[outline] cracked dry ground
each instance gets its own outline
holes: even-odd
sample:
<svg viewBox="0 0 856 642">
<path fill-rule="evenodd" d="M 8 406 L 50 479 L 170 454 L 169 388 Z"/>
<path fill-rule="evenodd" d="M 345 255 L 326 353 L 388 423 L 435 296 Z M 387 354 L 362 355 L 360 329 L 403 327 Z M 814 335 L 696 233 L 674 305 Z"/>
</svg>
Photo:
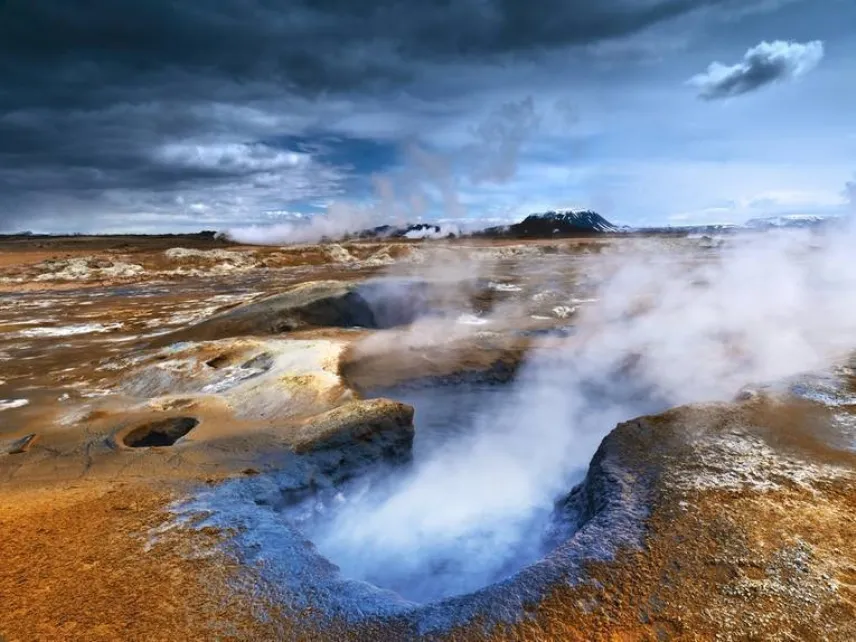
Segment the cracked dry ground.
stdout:
<svg viewBox="0 0 856 642">
<path fill-rule="evenodd" d="M 620 466 L 627 491 L 644 487 L 645 509 L 641 545 L 623 547 L 613 559 L 586 561 L 582 577 L 558 584 L 511 623 L 487 626 L 478 619 L 431 637 L 452 640 L 855 640 L 856 624 L 856 454 L 828 433 L 838 417 L 852 410 L 762 396 L 737 403 L 683 408 L 621 424 L 602 444 L 600 454 Z M 29 397 L 30 405 L 0 412 L 0 438 L 5 444 L 31 433 L 48 433 L 17 454 L 0 454 L 0 637 L 4 642 L 43 640 L 412 640 L 412 630 L 392 620 L 355 624 L 330 621 L 319 627 L 312 613 L 295 613 L 275 601 L 276 592 L 258 568 L 241 564 L 228 542 L 230 533 L 176 524 L 170 505 L 198 488 L 260 472 L 252 463 L 252 442 L 232 462 L 214 449 L 176 459 L 166 451 L 107 453 L 93 464 L 84 460 L 85 453 L 65 444 L 79 438 L 80 423 L 59 425 L 67 404 L 88 404 L 90 391 L 122 373 L 96 371 L 95 362 L 127 356 L 138 344 L 119 329 L 83 336 L 28 338 L 26 348 L 3 346 L 14 358 L 2 362 L 0 397 Z M 119 297 L 94 302 L 96 313 L 80 323 L 117 324 L 133 315 L 131 332 L 154 328 L 177 311 L 205 306 L 214 288 L 199 285 L 192 276 L 185 287 L 133 301 Z M 281 290 L 279 276 L 248 285 L 242 274 L 217 277 L 216 292 L 257 296 Z M 74 302 L 87 301 L 92 283 L 77 283 L 72 300 L 57 292 L 58 308 L 47 308 L 53 316 L 80 313 Z M 114 407 L 101 407 L 87 419 L 93 432 L 119 415 Z M 350 333 L 320 329 L 299 336 L 314 340 L 321 336 L 348 344 Z M 32 300 L 15 299 L 22 316 L 33 315 Z M 220 408 L 209 409 L 209 423 L 216 423 Z M 341 274 L 342 265 L 332 264 L 328 274 Z M 282 273 L 282 280 L 294 282 L 302 277 Z M 347 360 L 348 350 L 334 353 Z"/>
</svg>

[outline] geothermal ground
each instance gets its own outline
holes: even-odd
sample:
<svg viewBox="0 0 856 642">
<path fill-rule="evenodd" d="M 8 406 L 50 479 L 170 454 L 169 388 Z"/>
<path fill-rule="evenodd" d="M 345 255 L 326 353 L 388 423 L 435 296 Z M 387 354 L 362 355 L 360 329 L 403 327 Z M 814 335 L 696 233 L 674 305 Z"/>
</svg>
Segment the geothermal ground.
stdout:
<svg viewBox="0 0 856 642">
<path fill-rule="evenodd" d="M 855 640 L 856 628 L 856 371 L 855 278 L 832 259 L 850 254 L 817 240 L 641 238 L 628 236 L 557 241 L 391 241 L 252 248 L 200 237 L 6 239 L 0 251 L 0 641 L 35 640 Z"/>
</svg>

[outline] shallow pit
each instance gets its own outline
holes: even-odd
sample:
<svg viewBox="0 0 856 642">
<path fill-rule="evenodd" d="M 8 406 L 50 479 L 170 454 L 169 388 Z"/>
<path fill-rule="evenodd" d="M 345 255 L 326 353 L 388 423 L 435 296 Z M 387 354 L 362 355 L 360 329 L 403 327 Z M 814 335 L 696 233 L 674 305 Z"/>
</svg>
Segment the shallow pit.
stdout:
<svg viewBox="0 0 856 642">
<path fill-rule="evenodd" d="M 224 354 L 220 354 L 205 362 L 208 367 L 215 369 L 219 369 L 224 367 L 228 365 L 231 361 L 231 356 Z"/>
<path fill-rule="evenodd" d="M 171 446 L 185 436 L 199 424 L 199 420 L 192 417 L 174 417 L 144 424 L 133 429 L 122 438 L 122 443 L 129 448 L 165 447 Z"/>
<path fill-rule="evenodd" d="M 34 443 L 38 440 L 39 436 L 33 433 L 11 441 L 0 447 L 0 452 L 4 452 L 9 455 L 18 455 L 27 452 Z"/>
</svg>

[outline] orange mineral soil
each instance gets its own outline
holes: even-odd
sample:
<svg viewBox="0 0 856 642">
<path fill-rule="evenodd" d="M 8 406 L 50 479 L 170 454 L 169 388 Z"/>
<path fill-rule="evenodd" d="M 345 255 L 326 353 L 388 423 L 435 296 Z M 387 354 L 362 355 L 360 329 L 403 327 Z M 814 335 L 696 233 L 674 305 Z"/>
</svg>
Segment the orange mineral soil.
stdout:
<svg viewBox="0 0 856 642">
<path fill-rule="evenodd" d="M 408 640 L 414 633 L 398 621 L 322 622 L 284 607 L 258 569 L 241 563 L 227 532 L 176 523 L 172 503 L 221 480 L 262 473 L 258 455 L 285 448 L 304 450 L 352 421 L 364 420 L 379 430 L 405 428 L 409 411 L 395 400 L 363 402 L 362 390 L 420 378 L 495 370 L 511 376 L 530 350 L 552 350 L 550 341 L 525 334 L 467 332 L 422 344 L 402 329 L 369 330 L 309 324 L 275 336 L 216 337 L 209 328 L 203 342 L 169 346 L 169 332 L 192 333 L 196 323 L 309 281 L 356 282 L 384 270 L 413 275 L 433 252 L 490 254 L 492 279 L 528 276 L 530 261 L 548 261 L 532 278 L 562 270 L 571 279 L 576 259 L 623 240 L 541 242 L 367 242 L 287 247 L 249 247 L 197 236 L 3 240 L 0 244 L 0 461 L 0 638 L 3 642 L 237 640 Z M 684 408 L 622 424 L 610 437 L 615 453 L 658 470 L 640 547 L 623 549 L 614 560 L 588 563 L 583 582 L 556 585 L 518 621 L 487 628 L 477 620 L 431 639 L 564 641 L 705 640 L 856 641 L 856 453 L 830 429 L 838 418 L 856 416 L 856 409 L 788 403 L 761 398 L 721 406 Z M 184 417 L 197 420 L 181 446 L 133 447 L 125 437 L 155 422 Z M 569 314 L 548 302 L 520 317 L 507 316 L 508 326 L 526 330 L 550 328 Z M 501 291 L 473 293 L 470 310 L 477 314 L 516 295 Z"/>
</svg>

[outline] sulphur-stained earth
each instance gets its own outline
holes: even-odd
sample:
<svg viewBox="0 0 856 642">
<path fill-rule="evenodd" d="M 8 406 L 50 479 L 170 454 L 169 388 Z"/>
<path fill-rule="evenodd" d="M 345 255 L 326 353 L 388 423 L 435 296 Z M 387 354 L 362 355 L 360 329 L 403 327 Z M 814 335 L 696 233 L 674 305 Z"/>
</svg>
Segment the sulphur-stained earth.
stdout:
<svg viewBox="0 0 856 642">
<path fill-rule="evenodd" d="M 645 297 L 629 303 L 616 257 L 643 256 L 648 265 L 666 261 L 681 274 L 719 261 L 719 244 L 686 237 L 613 237 L 535 241 L 365 241 L 279 247 L 242 246 L 202 235 L 151 237 L 8 238 L 0 240 L 0 640 L 11 642 L 90 640 L 534 640 L 856 640 L 856 369 L 847 346 L 810 371 L 745 366 L 779 354 L 779 344 L 755 355 L 729 326 L 720 351 L 741 368 L 714 367 L 701 351 L 686 369 L 687 345 L 651 339 L 677 332 L 657 324 Z M 670 313 L 685 330 L 694 316 L 682 304 Z M 714 277 L 705 272 L 690 288 L 713 288 Z"/>
</svg>

